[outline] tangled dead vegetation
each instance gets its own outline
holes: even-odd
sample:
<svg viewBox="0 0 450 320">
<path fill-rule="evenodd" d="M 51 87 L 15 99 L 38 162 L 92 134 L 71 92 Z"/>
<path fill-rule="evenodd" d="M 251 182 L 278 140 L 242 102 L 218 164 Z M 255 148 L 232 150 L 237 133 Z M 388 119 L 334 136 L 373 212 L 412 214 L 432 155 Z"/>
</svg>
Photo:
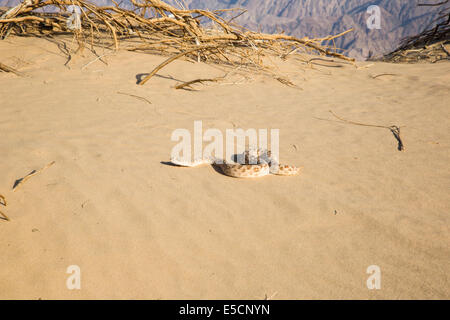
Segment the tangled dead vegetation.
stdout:
<svg viewBox="0 0 450 320">
<path fill-rule="evenodd" d="M 450 60 L 450 0 L 446 0 L 441 2 L 433 4 L 418 4 L 418 6 L 423 6 L 438 7 L 438 18 L 434 21 L 435 25 L 433 27 L 429 28 L 417 35 L 404 39 L 399 47 L 394 51 L 386 55 L 382 59 L 383 61 L 392 62 L 415 63 L 415 62 L 424 61 L 434 63 L 443 60 Z"/>
<path fill-rule="evenodd" d="M 131 5 L 126 8 L 112 0 L 115 6 L 98 6 L 85 0 L 25 0 L 19 5 L 4 12 L 0 17 L 0 38 L 4 39 L 11 34 L 24 35 L 31 35 L 52 37 L 59 34 L 72 34 L 79 47 L 77 51 L 86 47 L 95 53 L 95 46 L 116 50 L 121 49 L 165 55 L 171 55 L 170 59 L 154 73 L 177 58 L 189 59 L 198 62 L 206 62 L 249 71 L 261 71 L 271 73 L 266 57 L 277 56 L 285 60 L 289 55 L 301 52 L 333 57 L 343 61 L 355 61 L 340 52 L 334 45 L 334 39 L 353 30 L 348 30 L 338 35 L 312 39 L 307 37 L 299 38 L 283 34 L 267 34 L 251 31 L 234 23 L 233 19 L 246 11 L 239 9 L 231 9 L 210 11 L 197 9 L 188 10 L 180 4 L 179 8 L 172 6 L 161 0 L 131 0 Z M 140 83 L 144 83 L 152 76 L 152 73 Z"/>
</svg>

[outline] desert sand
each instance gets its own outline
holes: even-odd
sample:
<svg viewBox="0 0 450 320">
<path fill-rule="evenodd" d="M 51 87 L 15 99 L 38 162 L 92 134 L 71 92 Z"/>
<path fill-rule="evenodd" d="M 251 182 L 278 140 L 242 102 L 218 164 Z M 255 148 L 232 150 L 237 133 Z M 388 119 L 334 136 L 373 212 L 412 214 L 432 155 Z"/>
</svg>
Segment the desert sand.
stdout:
<svg viewBox="0 0 450 320">
<path fill-rule="evenodd" d="M 225 72 L 217 66 L 180 60 L 170 64 L 142 87 L 135 83 L 167 57 L 123 51 L 99 51 L 107 65 L 86 50 L 68 59 L 55 42 L 44 39 L 11 37 L 0 42 L 0 61 L 23 72 L 25 77 L 0 72 L 0 193 L 6 197 L 9 206 L 0 208 L 12 221 L 0 220 L 0 299 L 281 299 L 450 299 L 450 218 L 449 123 L 450 63 L 404 65 L 375 62 L 359 62 L 355 65 L 319 61 L 310 67 L 295 57 L 274 62 L 297 87 L 289 87 L 268 76 L 235 74 L 220 82 L 193 85 L 197 91 L 176 90 L 172 87 L 183 81 L 221 76 Z M 257 179 L 236 179 L 222 175 L 209 166 L 198 168 L 180 168 L 165 164 L 175 143 L 169 139 L 176 128 L 192 129 L 195 120 L 203 120 L 203 129 L 280 128 L 280 156 L 283 162 L 303 167 L 301 175 L 294 177 L 269 176 Z M 335 121 L 329 110 L 346 119 L 376 125 L 400 125 L 405 151 L 398 151 L 396 139 L 388 129 L 358 126 Z M 67 267 L 77 265 L 81 270 L 81 290 L 70 290 L 66 287 Z M 380 266 L 381 290 L 368 290 L 366 269 L 372 265 Z M 54 165 L 27 180 L 16 191 L 12 190 L 15 181 L 53 161 Z"/>
</svg>

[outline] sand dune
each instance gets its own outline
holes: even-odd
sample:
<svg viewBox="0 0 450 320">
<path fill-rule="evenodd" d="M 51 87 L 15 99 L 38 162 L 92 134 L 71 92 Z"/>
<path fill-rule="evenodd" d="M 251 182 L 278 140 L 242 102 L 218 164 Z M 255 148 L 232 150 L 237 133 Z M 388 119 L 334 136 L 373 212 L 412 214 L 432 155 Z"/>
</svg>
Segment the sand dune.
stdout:
<svg viewBox="0 0 450 320">
<path fill-rule="evenodd" d="M 280 299 L 414 299 L 449 298 L 450 281 L 449 216 L 449 127 L 450 63 L 403 65 L 380 63 L 358 63 L 359 68 L 345 64 L 340 68 L 315 65 L 313 70 L 293 59 L 277 64 L 299 88 L 291 88 L 269 77 L 257 76 L 248 79 L 237 74 L 222 82 L 195 86 L 199 91 L 174 90 L 176 82 L 223 75 L 223 71 L 213 66 L 176 61 L 162 70 L 144 86 L 136 86 L 136 76 L 150 72 L 164 57 L 122 51 L 103 57 L 108 65 L 94 59 L 88 52 L 74 56 L 66 68 L 66 58 L 55 44 L 43 39 L 12 37 L 0 42 L 0 61 L 27 74 L 25 78 L 8 73 L 0 73 L 0 193 L 7 198 L 9 206 L 0 208 L 11 218 L 10 222 L 0 220 L 0 299 L 87 299 L 107 298 L 186 299 L 263 299 L 265 295 Z M 212 167 L 180 168 L 167 165 L 174 142 L 169 139 L 173 130 L 179 128 L 193 130 L 194 120 L 203 120 L 203 128 L 280 128 L 280 155 L 284 162 L 305 167 L 298 177 L 270 176 L 255 180 L 235 179 L 219 174 Z M 342 117 L 363 123 L 400 126 L 406 151 L 398 152 L 396 139 L 387 129 L 356 126 L 333 121 L 330 109 Z M 81 268 L 82 290 L 68 290 L 66 268 L 76 264 Z M 372 264 L 381 268 L 381 290 L 368 290 L 366 270 Z M 52 161 L 56 164 L 27 181 L 16 192 L 12 191 L 13 182 Z M 144 97 L 151 103 L 129 95 Z"/>
</svg>

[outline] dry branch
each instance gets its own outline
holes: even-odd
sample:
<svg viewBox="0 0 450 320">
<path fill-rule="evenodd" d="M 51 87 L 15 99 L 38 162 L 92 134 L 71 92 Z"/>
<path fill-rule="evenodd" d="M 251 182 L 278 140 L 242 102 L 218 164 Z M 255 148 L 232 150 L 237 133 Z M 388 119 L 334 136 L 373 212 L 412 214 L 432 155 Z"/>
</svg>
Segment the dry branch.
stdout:
<svg viewBox="0 0 450 320">
<path fill-rule="evenodd" d="M 275 77 L 276 80 L 283 84 L 293 88 L 297 88 L 297 86 L 288 79 L 281 77 Z"/>
<path fill-rule="evenodd" d="M 0 215 L 5 219 L 3 220 L 10 221 L 10 219 L 6 214 L 1 211 L 0 210 Z"/>
<path fill-rule="evenodd" d="M 24 74 L 6 65 L 2 63 L 0 63 L 0 70 L 4 71 L 5 72 L 10 72 L 16 74 L 18 76 L 24 76 Z"/>
<path fill-rule="evenodd" d="M 34 170 L 24 177 L 15 181 L 13 188 L 14 193 L 24 182 L 25 182 L 30 178 L 35 175 L 39 173 L 53 165 L 56 162 L 54 161 L 51 162 L 42 168 L 38 170 Z"/>
<path fill-rule="evenodd" d="M 422 6 L 437 7 L 439 11 L 437 12 L 438 18 L 434 21 L 435 25 L 431 28 L 427 28 L 422 32 L 420 34 L 403 39 L 398 48 L 381 58 L 381 60 L 391 62 L 401 62 L 412 63 L 422 61 L 428 61 L 434 63 L 438 61 L 450 59 L 445 45 L 450 43 L 450 0 L 446 0 L 441 2 L 432 4 L 418 4 L 418 6 Z"/>
<path fill-rule="evenodd" d="M 377 125 L 360 123 L 360 122 L 351 121 L 338 116 L 331 110 L 328 111 L 336 118 L 342 122 L 343 122 L 355 125 L 368 127 L 385 128 L 390 130 L 396 139 L 398 143 L 398 148 L 399 152 L 404 150 L 404 146 L 400 136 L 400 127 L 394 125 L 390 126 Z"/>
<path fill-rule="evenodd" d="M 211 11 L 196 9 L 188 10 L 184 5 L 176 8 L 160 0 L 131 0 L 131 5 L 126 8 L 114 2 L 115 6 L 98 6 L 86 0 L 26 0 L 21 4 L 8 11 L 0 17 L 0 39 L 4 38 L 12 32 L 17 34 L 36 35 L 44 33 L 50 36 L 61 34 L 72 33 L 79 46 L 83 47 L 89 40 L 91 48 L 96 45 L 117 50 L 121 47 L 127 50 L 146 52 L 172 56 L 156 68 L 138 84 L 143 85 L 159 70 L 176 59 L 184 56 L 188 59 L 230 67 L 243 66 L 247 72 L 267 72 L 269 68 L 265 63 L 265 59 L 275 55 L 284 58 L 302 48 L 308 53 L 334 57 L 344 61 L 355 61 L 338 52 L 336 48 L 330 48 L 325 44 L 348 33 L 351 29 L 339 34 L 316 39 L 307 37 L 299 38 L 283 34 L 268 34 L 251 31 L 233 22 L 236 17 L 236 11 L 245 12 L 237 9 Z M 75 27 L 69 23 L 75 13 L 69 10 L 69 6 L 76 6 L 81 10 L 80 25 Z M 53 12 L 45 11 L 47 7 L 52 8 Z M 70 56 L 70 50 L 66 53 Z"/>
<path fill-rule="evenodd" d="M 382 76 L 398 76 L 398 74 L 388 73 L 381 73 L 383 74 L 378 74 L 371 77 L 374 79 L 375 79 Z"/>
<path fill-rule="evenodd" d="M 0 195 L 0 200 L 1 200 L 0 204 L 4 206 L 7 206 L 7 202 L 5 197 L 2 195 Z"/>
<path fill-rule="evenodd" d="M 224 78 L 211 78 L 207 79 L 197 79 L 189 81 L 179 84 L 175 86 L 175 89 L 183 89 L 187 87 L 189 87 L 193 84 L 197 83 L 210 82 L 216 82 Z"/>
<path fill-rule="evenodd" d="M 0 204 L 4 206 L 7 206 L 7 202 L 4 196 L 2 195 L 0 195 Z M 9 217 L 4 213 L 1 211 L 0 210 L 0 215 L 5 219 L 3 220 L 10 221 Z"/>
<path fill-rule="evenodd" d="M 213 45 L 215 46 L 203 46 L 188 50 L 189 51 L 182 52 L 166 60 L 159 65 L 142 80 L 140 81 L 139 85 L 143 85 L 153 76 L 160 70 L 167 65 L 176 60 L 190 53 L 192 53 L 198 51 L 217 48 L 219 46 Z"/>
<path fill-rule="evenodd" d="M 120 94 L 130 96 L 138 99 L 144 101 L 149 104 L 152 104 L 149 100 L 143 97 L 137 95 L 121 92 L 117 92 L 117 94 Z"/>
</svg>

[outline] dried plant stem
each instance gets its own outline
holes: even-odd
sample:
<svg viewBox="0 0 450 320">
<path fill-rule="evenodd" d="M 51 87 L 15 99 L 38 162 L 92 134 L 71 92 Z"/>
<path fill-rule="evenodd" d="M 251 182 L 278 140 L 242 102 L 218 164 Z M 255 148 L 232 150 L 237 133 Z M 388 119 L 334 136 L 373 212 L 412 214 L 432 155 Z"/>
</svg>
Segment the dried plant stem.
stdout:
<svg viewBox="0 0 450 320">
<path fill-rule="evenodd" d="M 375 125 L 371 124 L 366 124 L 352 121 L 342 118 L 338 116 L 331 110 L 329 110 L 329 111 L 334 117 L 343 122 L 344 122 L 355 125 L 362 126 L 370 127 L 385 128 L 391 131 L 398 143 L 398 148 L 399 152 L 404 150 L 404 146 L 400 136 L 400 127 L 394 125 L 392 126 Z"/>
<path fill-rule="evenodd" d="M 121 92 L 117 92 L 117 94 L 120 94 L 129 96 L 139 99 L 148 103 L 148 104 L 152 104 L 149 100 L 143 97 L 132 94 Z"/>
<path fill-rule="evenodd" d="M 24 76 L 24 74 L 6 65 L 2 63 L 0 63 L 0 70 L 7 72 L 10 72 L 15 74 L 19 76 Z"/>
<path fill-rule="evenodd" d="M 210 78 L 208 79 L 197 79 L 182 83 L 175 86 L 175 89 L 183 89 L 187 87 L 189 87 L 193 84 L 197 83 L 210 82 L 216 82 L 224 78 Z"/>
<path fill-rule="evenodd" d="M 344 55 L 325 49 L 319 45 L 315 43 L 319 40 L 328 40 L 328 38 L 308 40 L 299 39 L 292 36 L 284 35 L 276 35 L 260 34 L 256 34 L 251 37 L 256 40 L 285 40 L 290 41 L 297 42 L 318 51 L 319 52 L 326 55 L 337 57 L 344 60 L 354 62 L 355 60 Z M 340 34 L 334 37 L 342 36 L 354 30 L 350 29 Z"/>
<path fill-rule="evenodd" d="M 113 55 L 110 53 L 106 53 L 108 54 L 104 54 L 100 56 L 98 56 L 93 60 L 89 62 L 83 66 L 82 65 L 81 70 L 83 70 L 91 64 L 97 61 L 98 60 L 99 60 L 106 64 L 106 65 L 108 64 L 101 59 L 104 57 L 109 55 Z"/>
<path fill-rule="evenodd" d="M 10 221 L 10 219 L 6 214 L 1 211 L 0 210 L 0 215 L 3 216 L 3 217 L 6 221 Z"/>
<path fill-rule="evenodd" d="M 1 200 L 0 204 L 4 206 L 7 206 L 7 202 L 4 196 L 2 195 L 0 195 L 0 200 Z M 10 221 L 9 217 L 4 213 L 1 211 L 0 210 L 0 215 L 5 219 L 3 220 Z"/>
<path fill-rule="evenodd" d="M 16 180 L 14 184 L 13 189 L 14 192 L 26 181 L 33 176 L 39 173 L 53 165 L 56 162 L 54 161 L 51 162 L 42 168 L 36 171 L 37 170 L 34 170 L 26 176 L 23 178 Z"/>
<path fill-rule="evenodd" d="M 450 53 L 446 48 L 443 43 L 441 43 L 441 47 L 443 51 L 447 54 L 448 57 L 450 57 Z"/>
<path fill-rule="evenodd" d="M 435 3 L 420 3 L 416 5 L 419 6 L 436 7 L 436 13 L 438 17 L 434 22 L 433 20 L 434 26 L 425 30 L 419 34 L 407 38 L 403 40 L 398 48 L 390 53 L 381 58 L 381 60 L 391 62 L 399 62 L 414 63 L 423 60 L 433 63 L 443 60 L 449 60 L 450 54 L 444 45 L 447 44 L 450 37 L 450 0 L 446 0 Z"/>
<path fill-rule="evenodd" d="M 379 74 L 371 77 L 373 78 L 374 79 L 375 79 L 382 76 L 398 76 L 398 74 L 388 73 L 381 73 L 383 74 Z"/>
<path fill-rule="evenodd" d="M 1 205 L 6 206 L 7 206 L 7 202 L 5 197 L 2 195 L 0 195 L 0 200 L 3 202 L 0 202 Z"/>
<path fill-rule="evenodd" d="M 139 85 L 143 85 L 153 76 L 160 70 L 167 65 L 176 60 L 190 53 L 191 53 L 202 50 L 211 49 L 217 48 L 219 46 L 215 45 L 211 46 L 212 45 L 208 45 L 206 46 L 200 46 L 178 54 L 166 60 L 155 68 L 154 70 L 141 81 L 140 81 Z"/>
<path fill-rule="evenodd" d="M 162 68 L 179 58 L 185 56 L 194 61 L 227 66 L 243 66 L 248 73 L 258 72 L 267 73 L 269 68 L 265 63 L 266 59 L 273 66 L 272 56 L 285 57 L 301 48 L 304 52 L 337 58 L 343 61 L 349 61 L 353 63 L 354 59 L 341 54 L 334 44 L 334 40 L 352 31 L 351 29 L 338 34 L 320 38 L 299 38 L 282 34 L 268 34 L 251 31 L 233 22 L 237 16 L 234 11 L 245 12 L 241 9 L 217 10 L 213 11 L 196 9 L 189 10 L 184 6 L 175 7 L 161 0 L 131 0 L 131 6 L 123 7 L 113 0 L 114 6 L 99 6 L 85 0 L 25 0 L 22 4 L 10 10 L 0 18 L 0 39 L 9 35 L 11 31 L 25 35 L 38 35 L 44 33 L 51 37 L 60 34 L 72 33 L 80 49 L 89 44 L 92 51 L 95 44 L 105 48 L 114 47 L 116 51 L 125 39 L 134 42 L 133 47 L 129 46 L 126 50 L 141 51 L 172 56 L 154 69 L 150 74 L 140 81 L 139 85 L 143 85 Z M 75 26 L 68 22 L 68 14 L 76 14 L 68 8 L 73 5 L 81 9 L 81 14 L 77 13 L 80 24 Z M 46 7 L 58 7 L 59 11 L 46 12 Z M 101 58 L 97 58 L 82 67 L 82 70 Z M 205 27 L 209 22 L 213 27 Z M 231 16 L 226 17 L 229 12 Z"/>
</svg>

